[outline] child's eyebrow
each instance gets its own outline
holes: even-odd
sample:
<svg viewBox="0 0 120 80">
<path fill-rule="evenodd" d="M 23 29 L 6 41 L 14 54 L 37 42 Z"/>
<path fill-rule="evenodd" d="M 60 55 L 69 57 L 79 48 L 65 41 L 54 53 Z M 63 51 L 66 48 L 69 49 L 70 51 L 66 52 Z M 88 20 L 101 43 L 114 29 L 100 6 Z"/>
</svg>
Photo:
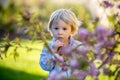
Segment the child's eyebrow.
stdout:
<svg viewBox="0 0 120 80">
<path fill-rule="evenodd" d="M 63 28 L 69 28 L 67 26 L 63 26 Z"/>
<path fill-rule="evenodd" d="M 61 26 L 54 26 L 58 28 Z"/>
</svg>

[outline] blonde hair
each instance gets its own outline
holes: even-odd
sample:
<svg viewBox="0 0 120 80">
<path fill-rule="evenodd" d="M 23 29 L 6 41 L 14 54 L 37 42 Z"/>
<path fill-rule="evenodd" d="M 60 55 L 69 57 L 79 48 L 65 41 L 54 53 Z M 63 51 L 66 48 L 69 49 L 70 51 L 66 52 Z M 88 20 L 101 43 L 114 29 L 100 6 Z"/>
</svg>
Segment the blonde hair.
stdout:
<svg viewBox="0 0 120 80">
<path fill-rule="evenodd" d="M 78 27 L 78 21 L 75 15 L 71 10 L 67 9 L 59 9 L 55 11 L 51 14 L 48 25 L 48 29 L 51 33 L 51 28 L 54 21 L 58 21 L 61 20 L 70 25 L 71 27 L 71 31 L 73 35 L 76 31 Z"/>
</svg>

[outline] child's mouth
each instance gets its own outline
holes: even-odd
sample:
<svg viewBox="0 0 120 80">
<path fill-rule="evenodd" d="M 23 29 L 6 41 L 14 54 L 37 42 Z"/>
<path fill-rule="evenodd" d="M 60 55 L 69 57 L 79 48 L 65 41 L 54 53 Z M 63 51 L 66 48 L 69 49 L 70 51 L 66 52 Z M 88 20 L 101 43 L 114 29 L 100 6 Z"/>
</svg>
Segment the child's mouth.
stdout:
<svg viewBox="0 0 120 80">
<path fill-rule="evenodd" d="M 62 42 L 63 40 L 63 38 L 61 37 L 59 37 L 56 39 Z"/>
</svg>

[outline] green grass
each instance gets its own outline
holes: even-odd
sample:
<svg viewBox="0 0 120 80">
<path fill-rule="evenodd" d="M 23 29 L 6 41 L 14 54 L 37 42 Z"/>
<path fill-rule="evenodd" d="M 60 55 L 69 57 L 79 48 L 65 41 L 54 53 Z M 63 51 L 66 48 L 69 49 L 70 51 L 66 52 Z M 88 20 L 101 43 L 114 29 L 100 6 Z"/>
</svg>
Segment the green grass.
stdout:
<svg viewBox="0 0 120 80">
<path fill-rule="evenodd" d="M 13 53 L 14 47 L 10 47 L 7 53 L 7 57 L 5 57 L 3 56 L 5 55 L 1 55 L 5 58 L 3 58 L 3 60 L 0 59 L 0 80 L 40 80 L 48 75 L 48 73 L 46 71 L 42 70 L 39 64 L 39 60 L 40 54 L 43 44 L 41 41 L 37 41 L 33 43 L 32 43 L 29 41 L 25 42 L 27 41 L 22 41 L 22 45 L 25 46 L 27 46 L 33 48 L 40 49 L 38 50 L 33 50 L 28 52 L 25 48 L 18 48 L 17 51 L 19 53 L 19 57 L 16 58 L 16 61 L 13 56 L 14 52 Z"/>
</svg>

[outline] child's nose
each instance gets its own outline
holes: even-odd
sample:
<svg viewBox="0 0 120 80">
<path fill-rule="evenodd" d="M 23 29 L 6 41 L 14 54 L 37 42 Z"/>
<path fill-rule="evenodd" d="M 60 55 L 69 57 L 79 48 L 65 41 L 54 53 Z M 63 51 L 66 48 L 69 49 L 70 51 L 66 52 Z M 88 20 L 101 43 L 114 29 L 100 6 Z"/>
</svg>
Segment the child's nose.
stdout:
<svg viewBox="0 0 120 80">
<path fill-rule="evenodd" d="M 61 31 L 60 29 L 58 33 L 59 35 L 63 33 L 62 29 Z"/>
</svg>

